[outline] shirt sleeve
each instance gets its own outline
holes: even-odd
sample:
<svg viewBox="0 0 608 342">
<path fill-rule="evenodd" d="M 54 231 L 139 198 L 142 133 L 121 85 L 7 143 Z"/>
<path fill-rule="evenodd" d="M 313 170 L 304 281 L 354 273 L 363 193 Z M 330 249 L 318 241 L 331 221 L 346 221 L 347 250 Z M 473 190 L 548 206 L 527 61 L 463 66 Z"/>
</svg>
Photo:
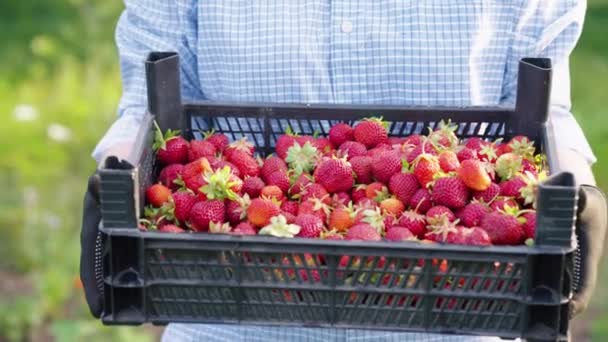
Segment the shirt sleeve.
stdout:
<svg viewBox="0 0 608 342">
<path fill-rule="evenodd" d="M 580 37 L 582 30 L 586 8 L 586 0 L 541 0 L 537 1 L 526 1 L 518 17 L 509 50 L 501 103 L 511 105 L 515 103 L 517 87 L 517 74 L 519 60 L 524 57 L 538 57 L 551 58 L 553 67 L 553 73 L 549 119 L 552 124 L 557 141 L 558 148 L 572 149 L 583 156 L 591 165 L 595 162 L 596 158 L 579 124 L 571 112 L 569 57 Z"/>
<path fill-rule="evenodd" d="M 196 35 L 196 7 L 188 1 L 162 0 L 125 0 L 125 9 L 119 19 L 116 30 L 115 37 L 119 54 L 123 92 L 118 108 L 118 117 L 93 151 L 93 157 L 99 162 L 105 151 L 118 144 L 132 142 L 135 138 L 142 119 L 147 109 L 147 92 L 145 80 L 145 68 L 144 63 L 149 51 L 172 51 L 180 54 L 180 63 L 181 91 L 183 99 L 199 99 L 203 97 L 198 79 L 196 56 L 193 52 L 193 46 Z"/>
</svg>

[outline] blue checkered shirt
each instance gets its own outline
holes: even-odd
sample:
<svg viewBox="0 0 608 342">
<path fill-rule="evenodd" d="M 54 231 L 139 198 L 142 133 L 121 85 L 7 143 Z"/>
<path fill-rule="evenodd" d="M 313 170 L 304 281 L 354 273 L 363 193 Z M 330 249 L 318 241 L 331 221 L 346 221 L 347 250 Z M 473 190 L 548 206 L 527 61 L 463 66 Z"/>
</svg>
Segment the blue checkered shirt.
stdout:
<svg viewBox="0 0 608 342">
<path fill-rule="evenodd" d="M 554 61 L 554 76 L 550 114 L 560 148 L 574 149 L 593 163 L 595 158 L 579 126 L 571 113 L 569 67 L 568 59 L 581 33 L 586 5 L 584 0 L 296 0 L 289 1 L 236 0 L 206 1 L 126 0 L 126 8 L 118 23 L 116 38 L 120 56 L 123 88 L 118 118 L 92 153 L 97 160 L 109 147 L 132 141 L 146 108 L 146 86 L 143 60 L 150 51 L 177 51 L 180 55 L 183 100 L 207 100 L 264 102 L 470 106 L 487 105 L 513 105 L 515 101 L 518 63 L 521 57 L 549 57 Z M 245 340 L 391 340 L 447 340 L 454 337 L 416 334 L 392 334 L 331 329 L 257 328 L 243 326 L 171 325 L 164 336 L 166 340 L 214 339 L 228 341 Z"/>
</svg>

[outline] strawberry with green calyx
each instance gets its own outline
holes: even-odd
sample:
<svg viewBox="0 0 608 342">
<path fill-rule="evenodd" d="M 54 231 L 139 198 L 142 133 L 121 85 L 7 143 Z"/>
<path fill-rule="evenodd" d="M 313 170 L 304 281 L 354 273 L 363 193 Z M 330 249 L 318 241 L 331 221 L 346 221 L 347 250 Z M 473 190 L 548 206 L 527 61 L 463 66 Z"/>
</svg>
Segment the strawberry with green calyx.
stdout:
<svg viewBox="0 0 608 342">
<path fill-rule="evenodd" d="M 490 208 L 495 211 L 502 210 L 506 207 L 504 206 L 509 206 L 515 208 L 519 208 L 519 205 L 515 199 L 508 197 L 498 196 L 500 197 L 495 198 L 490 204 Z"/>
<path fill-rule="evenodd" d="M 351 197 L 352 201 L 356 204 L 360 202 L 361 200 L 366 199 L 367 199 L 366 188 L 367 190 L 367 185 L 365 184 L 356 184 L 351 191 Z"/>
<path fill-rule="evenodd" d="M 496 160 L 495 167 L 496 172 L 502 180 L 507 180 L 514 177 L 522 168 L 522 157 L 513 153 L 504 153 Z"/>
<path fill-rule="evenodd" d="M 250 142 L 248 141 L 247 137 L 242 137 L 242 138 L 231 143 L 227 146 L 223 153 L 226 158 L 230 159 L 230 154 L 236 150 L 247 153 L 252 156 L 253 156 L 254 152 L 254 145 Z"/>
<path fill-rule="evenodd" d="M 294 172 L 296 176 L 298 176 L 303 173 L 307 173 L 312 171 L 319 158 L 319 153 L 316 147 L 314 147 L 309 141 L 302 146 L 296 142 L 288 149 L 287 154 L 285 161 Z"/>
<path fill-rule="evenodd" d="M 352 202 L 349 202 L 348 205 L 336 208 L 332 211 L 329 217 L 329 223 L 328 225 L 330 229 L 334 229 L 339 232 L 343 232 L 349 229 L 354 223 L 354 221 L 358 213 L 358 209 L 355 209 Z"/>
<path fill-rule="evenodd" d="M 328 205 L 331 203 L 331 197 L 327 191 L 324 186 L 318 183 L 308 183 L 303 189 L 300 193 L 299 198 L 302 203 L 312 199 L 319 199 L 324 203 Z M 292 196 L 297 198 L 299 196 Z"/>
<path fill-rule="evenodd" d="M 413 172 L 421 186 L 425 188 L 433 181 L 437 173 L 439 173 L 441 169 L 437 157 L 431 154 L 423 153 L 418 156 L 412 163 L 413 167 Z"/>
<path fill-rule="evenodd" d="M 330 214 L 331 210 L 330 206 L 323 201 L 323 199 L 315 198 L 311 198 L 301 202 L 298 211 L 298 216 L 304 214 L 310 214 L 318 217 L 322 222 L 326 222 Z"/>
<path fill-rule="evenodd" d="M 282 159 L 286 159 L 289 148 L 294 145 L 298 141 L 296 139 L 297 135 L 293 131 L 289 125 L 286 129 L 284 134 L 280 135 L 277 139 L 275 146 L 275 150 L 277 155 Z"/>
<path fill-rule="evenodd" d="M 260 193 L 259 197 L 266 198 L 270 198 L 274 199 L 278 202 L 282 202 L 285 197 L 283 192 L 278 186 L 274 185 L 268 185 L 263 187 Z"/>
<path fill-rule="evenodd" d="M 198 232 L 207 232 L 209 229 L 210 222 L 221 223 L 225 222 L 225 205 L 223 200 L 208 200 L 206 201 L 201 201 L 194 204 L 190 212 L 189 218 L 188 220 L 194 230 Z"/>
<path fill-rule="evenodd" d="M 231 200 L 236 200 L 238 196 L 235 190 L 239 189 L 240 190 L 242 186 L 242 181 L 231 173 L 231 169 L 228 167 L 224 167 L 223 169 L 210 173 L 205 174 L 204 179 L 207 184 L 200 188 L 200 192 L 204 193 L 208 199 L 213 200 L 213 199 L 222 200 L 228 199 Z"/>
<path fill-rule="evenodd" d="M 379 202 L 383 201 L 385 199 L 390 197 L 388 190 L 388 188 L 383 184 L 379 182 L 375 182 L 370 184 L 365 188 L 366 196 L 369 199 Z"/>
<path fill-rule="evenodd" d="M 382 210 L 378 207 L 373 210 L 371 209 L 367 209 L 363 211 L 363 218 L 361 221 L 368 224 L 374 228 L 379 233 L 377 234 L 383 235 L 385 230 L 385 218 L 381 211 Z"/>
<path fill-rule="evenodd" d="M 143 218 L 139 218 L 139 225 L 145 230 L 157 230 L 164 225 L 168 223 L 167 216 L 163 208 L 157 208 L 150 206 L 146 206 L 144 209 Z"/>
<path fill-rule="evenodd" d="M 458 232 L 457 225 L 459 221 L 458 220 L 450 221 L 446 215 L 440 215 L 431 221 L 427 228 L 428 228 L 429 232 L 425 236 L 425 238 L 438 242 L 445 242 L 449 239 L 450 235 L 454 234 Z"/>
<path fill-rule="evenodd" d="M 180 164 L 172 164 L 163 168 L 160 172 L 158 179 L 162 184 L 174 191 L 178 189 L 179 185 L 174 182 L 180 178 L 184 168 L 184 166 Z"/>
<path fill-rule="evenodd" d="M 413 173 L 407 172 L 401 172 L 392 176 L 389 182 L 389 191 L 393 194 L 401 201 L 405 204 L 409 204 L 409 202 L 412 197 L 420 187 L 420 185 L 416 177 Z"/>
<path fill-rule="evenodd" d="M 536 178 L 531 172 L 526 172 L 522 178 L 525 184 L 519 191 L 519 195 L 523 200 L 523 205 L 531 205 L 536 209 L 536 198 L 538 190 L 538 185 L 546 179 L 546 174 L 543 170 Z"/>
<path fill-rule="evenodd" d="M 198 201 L 198 197 L 189 190 L 185 191 L 178 191 L 172 194 L 172 201 L 163 206 L 163 210 L 167 213 L 167 217 L 169 220 L 184 224 L 187 223 L 190 213 L 192 206 Z"/>
<path fill-rule="evenodd" d="M 289 174 L 290 182 L 290 187 L 288 193 L 291 197 L 295 199 L 303 197 L 305 190 L 309 185 L 313 184 L 314 179 L 310 174 L 304 173 L 297 176 L 293 172 Z M 327 194 L 327 192 L 323 187 L 323 192 L 322 196 Z"/>
<path fill-rule="evenodd" d="M 238 197 L 234 200 L 227 202 L 226 207 L 226 217 L 227 221 L 234 225 L 235 225 L 247 218 L 247 211 L 251 202 L 251 200 L 248 194 L 246 194 L 241 197 Z"/>
<path fill-rule="evenodd" d="M 494 163 L 498 157 L 496 145 L 502 141 L 502 137 L 501 139 L 498 139 L 494 142 L 485 144 L 478 152 L 478 156 L 480 160 L 485 161 L 492 163 Z"/>
<path fill-rule="evenodd" d="M 156 153 L 157 158 L 163 165 L 178 164 L 182 164 L 187 162 L 189 145 L 188 141 L 181 137 L 179 131 L 167 130 L 164 135 L 155 120 L 154 124 L 156 128 L 153 149 Z"/>
<path fill-rule="evenodd" d="M 499 185 L 495 183 L 491 183 L 489 187 L 485 190 L 483 191 L 473 191 L 473 199 L 488 204 L 492 203 L 500 194 L 500 190 L 501 190 Z"/>
<path fill-rule="evenodd" d="M 354 127 L 353 134 L 354 138 L 357 142 L 362 143 L 365 147 L 369 149 L 374 147 L 380 144 L 388 142 L 388 133 L 389 123 L 384 121 L 380 118 L 370 117 L 372 118 L 367 118 L 361 121 Z"/>
<path fill-rule="evenodd" d="M 269 224 L 265 226 L 259 231 L 258 235 L 268 235 L 277 237 L 292 238 L 296 236 L 300 231 L 301 227 L 295 224 L 288 224 L 286 218 L 282 215 L 278 215 L 271 218 Z"/>
<path fill-rule="evenodd" d="M 328 138 L 322 137 L 318 137 L 320 138 L 315 138 L 311 143 L 317 150 L 320 155 L 329 157 L 335 154 L 335 150 Z"/>
<path fill-rule="evenodd" d="M 229 141 L 228 137 L 224 134 L 220 133 L 216 133 L 214 129 L 211 130 L 206 132 L 202 132 L 205 140 L 209 142 L 215 146 L 217 152 L 219 153 L 223 153 L 229 143 Z"/>
<path fill-rule="evenodd" d="M 438 125 L 437 129 L 433 130 L 429 127 L 430 132 L 428 136 L 432 144 L 437 147 L 441 146 L 441 147 L 449 149 L 455 149 L 458 144 L 458 138 L 455 133 L 459 126 L 451 123 L 451 120 L 445 121 L 441 120 Z"/>
<path fill-rule="evenodd" d="M 232 228 L 229 223 L 225 223 L 211 222 L 209 225 L 209 233 L 218 234 L 228 234 L 231 232 Z"/>
<path fill-rule="evenodd" d="M 533 160 L 535 151 L 534 143 L 524 136 L 516 136 L 511 139 L 508 144 L 511 150 L 514 154 L 519 156 L 524 159 Z"/>
</svg>

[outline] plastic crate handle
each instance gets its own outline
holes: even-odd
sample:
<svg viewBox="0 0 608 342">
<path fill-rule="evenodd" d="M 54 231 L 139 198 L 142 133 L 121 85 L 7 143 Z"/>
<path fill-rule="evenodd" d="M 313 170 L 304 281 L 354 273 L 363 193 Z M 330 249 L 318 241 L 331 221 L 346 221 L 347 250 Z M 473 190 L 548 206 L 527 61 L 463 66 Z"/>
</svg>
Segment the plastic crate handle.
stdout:
<svg viewBox="0 0 608 342">
<path fill-rule="evenodd" d="M 98 228 L 101 220 L 101 215 L 99 197 L 100 176 L 97 172 L 89 177 L 88 184 L 84 198 L 81 237 L 80 276 L 83 286 L 86 300 L 92 315 L 99 319 L 103 310 L 103 276 L 101 272 L 101 262 L 100 258 L 101 250 L 101 236 Z"/>
</svg>

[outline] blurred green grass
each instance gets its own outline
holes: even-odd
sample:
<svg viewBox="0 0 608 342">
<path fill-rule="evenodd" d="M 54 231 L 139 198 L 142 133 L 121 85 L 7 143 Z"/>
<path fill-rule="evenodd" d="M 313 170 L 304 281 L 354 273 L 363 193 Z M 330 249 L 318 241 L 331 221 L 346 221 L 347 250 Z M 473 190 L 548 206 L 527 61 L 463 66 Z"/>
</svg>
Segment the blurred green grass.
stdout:
<svg viewBox="0 0 608 342">
<path fill-rule="evenodd" d="M 3 44 L 0 54 L 0 120 L 0 249 L 0 340 L 7 339 L 11 341 L 55 339 L 59 341 L 106 340 L 150 341 L 156 338 L 147 329 L 128 327 L 105 327 L 90 317 L 78 285 L 79 231 L 82 191 L 88 175 L 95 166 L 89 156 L 93 147 L 115 116 L 115 108 L 121 92 L 113 32 L 122 4 L 117 1 L 62 0 L 50 2 L 0 2 L 0 40 Z M 608 0 L 590 0 L 585 30 L 572 59 L 571 69 L 572 81 L 573 111 L 588 137 L 599 160 L 594 168 L 598 182 L 604 189 L 608 189 L 608 120 L 604 106 L 608 73 L 608 40 L 605 35 L 608 24 Z M 592 308 L 576 323 L 589 328 L 594 341 L 608 340 L 608 296 L 602 290 L 608 282 L 608 263 L 604 263 L 601 282 L 595 295 Z"/>
</svg>

